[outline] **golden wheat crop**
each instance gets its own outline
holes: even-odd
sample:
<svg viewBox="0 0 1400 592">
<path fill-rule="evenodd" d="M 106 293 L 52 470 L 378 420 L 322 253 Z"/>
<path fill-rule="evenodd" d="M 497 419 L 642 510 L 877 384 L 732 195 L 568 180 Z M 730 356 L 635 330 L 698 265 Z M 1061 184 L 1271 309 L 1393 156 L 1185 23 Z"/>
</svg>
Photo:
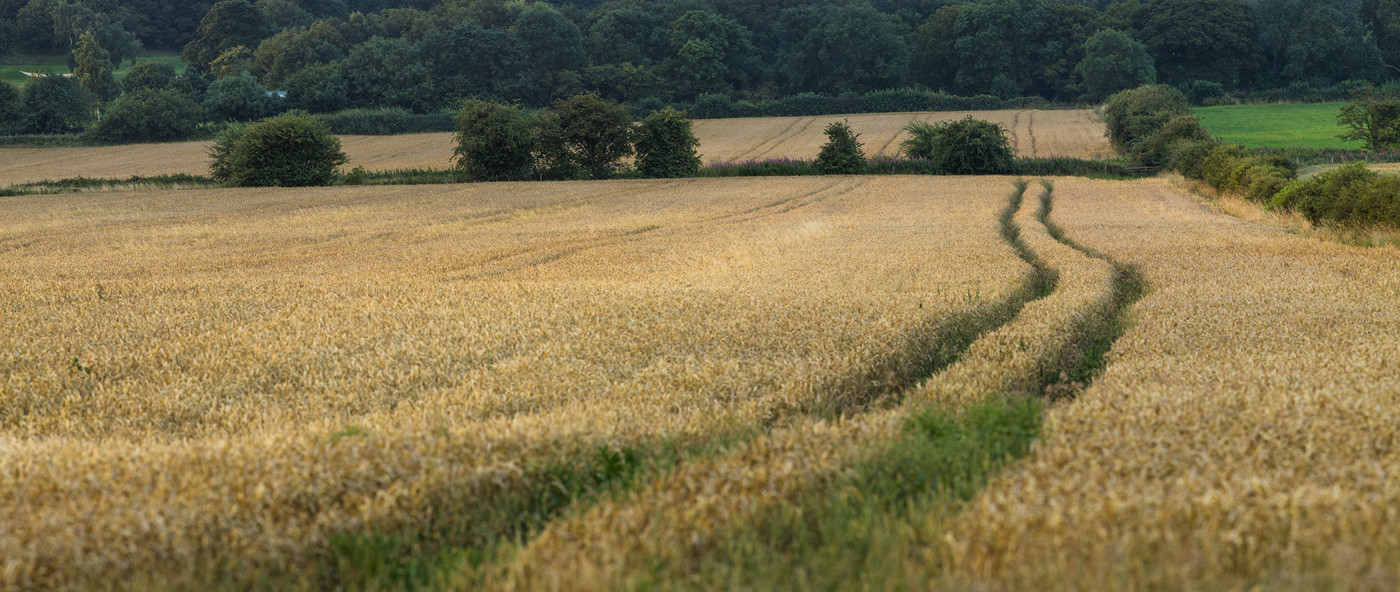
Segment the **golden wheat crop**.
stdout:
<svg viewBox="0 0 1400 592">
<path fill-rule="evenodd" d="M 1112 149 L 1104 136 L 1104 126 L 1090 110 L 1065 111 L 1003 111 L 873 114 L 803 118 L 761 118 L 697 120 L 694 129 L 701 142 L 700 150 L 705 163 L 780 157 L 799 159 L 814 159 L 825 137 L 822 132 L 827 122 L 847 118 L 861 135 L 868 155 L 897 154 L 904 127 L 914 119 L 947 120 L 969 115 L 1005 124 L 1012 130 L 1012 140 L 1022 156 L 1059 156 L 1099 158 L 1112 156 Z M 116 178 L 180 173 L 199 175 L 208 174 L 208 141 L 101 147 L 37 148 L 0 148 L 0 186 L 77 177 Z M 453 133 L 430 133 L 386 136 L 340 136 L 349 160 L 342 170 L 360 166 L 370 170 L 420 169 L 446 169 L 452 165 Z"/>
<path fill-rule="evenodd" d="M 537 486 L 532 469 L 582 460 L 602 446 L 698 442 L 751 431 L 835 399 L 869 396 L 900 377 L 902 354 L 956 313 L 1009 298 L 1027 268 L 999 238 L 996 215 L 1004 179 L 828 177 L 819 178 L 505 184 L 435 187 L 216 190 L 6 198 L 0 221 L 0 579 L 6 587 L 47 587 L 216 563 L 229 570 L 296 563 L 339 533 L 392 531 L 430 523 L 439 515 L 491 527 L 495 501 Z"/>
<path fill-rule="evenodd" d="M 692 464 L 654 483 L 635 496 L 600 505 L 583 514 L 555 523 L 533 541 L 509 575 L 511 589 L 624 589 L 653 574 L 646 571 L 664 565 L 666 581 L 685 581 L 686 571 L 699 563 L 717 536 L 753 526 L 780 507 L 796 503 L 800 496 L 831 485 L 854 463 L 893 443 L 908 409 L 875 412 L 839 422 L 812 421 L 773 432 L 711 462 Z M 1085 331 L 1101 327 L 1112 311 L 1115 289 L 1113 266 L 1057 241 L 1034 216 L 1041 206 L 1034 187 L 1013 217 L 1025 246 L 1058 277 L 1054 293 L 1024 305 L 1012 321 L 979 337 L 958 360 L 908 395 L 905 404 L 916 408 L 931 404 L 956 409 L 987 397 L 1041 395 L 1047 370 L 1057 374 Z M 978 197 L 992 202 L 1012 188 L 1009 179 L 990 194 Z"/>
<path fill-rule="evenodd" d="M 774 158 L 813 159 L 826 139 L 823 129 L 831 122 L 849 120 L 854 131 L 860 134 L 866 156 L 896 156 L 900 150 L 900 142 L 908 136 L 904 129 L 912 120 L 949 121 L 969 116 L 1005 125 L 1018 155 L 1029 157 L 1050 157 L 1107 158 L 1114 153 L 1104 134 L 1105 127 L 1092 110 L 1021 111 L 992 111 L 870 114 L 840 116 L 788 117 L 699 120 L 695 122 L 695 131 L 701 142 L 700 151 L 705 162 L 728 162 Z"/>
<path fill-rule="evenodd" d="M 1400 262 L 1387 250 L 1357 248 L 1319 241 L 1212 213 L 1162 180 L 1122 184 L 1063 179 L 1057 183 L 1055 217 L 1073 239 L 1142 270 L 1152 290 L 1133 307 L 1134 326 L 1114 345 L 1105 374 L 1072 403 L 1054 408 L 1047 419 L 1044 445 L 1020 468 L 993 482 L 922 564 L 933 565 L 945 557 L 956 588 L 1087 590 L 1393 589 L 1400 576 L 1400 447 L 1395 426 L 1400 424 L 1400 346 Z"/>
</svg>

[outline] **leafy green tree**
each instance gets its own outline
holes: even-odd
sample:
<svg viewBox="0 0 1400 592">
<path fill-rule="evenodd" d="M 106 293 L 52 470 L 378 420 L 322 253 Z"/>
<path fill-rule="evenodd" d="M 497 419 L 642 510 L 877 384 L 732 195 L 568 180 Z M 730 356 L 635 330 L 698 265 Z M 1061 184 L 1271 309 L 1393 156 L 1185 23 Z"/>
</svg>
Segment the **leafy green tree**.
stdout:
<svg viewBox="0 0 1400 592">
<path fill-rule="evenodd" d="M 436 98 L 430 72 L 420 56 L 417 46 L 403 39 L 389 39 L 375 37 L 352 49 L 344 64 L 343 71 L 347 84 L 351 104 L 358 106 L 397 106 L 420 112 L 431 110 L 435 105 Z"/>
<path fill-rule="evenodd" d="M 632 102 L 651 97 L 671 97 L 673 93 L 667 81 L 659 74 L 655 68 L 634 64 L 629 61 L 618 64 L 604 64 L 587 67 L 583 72 L 585 85 L 589 88 L 594 89 L 607 99 L 628 102 Z"/>
<path fill-rule="evenodd" d="M 911 122 L 906 128 L 911 136 L 902 142 L 901 147 L 908 156 L 928 160 L 940 171 L 946 174 L 997 174 L 1009 172 L 1012 168 L 1014 155 L 1004 126 L 973 118 L 969 116 L 961 120 L 933 123 L 918 121 Z"/>
<path fill-rule="evenodd" d="M 521 12 L 512 27 L 512 33 L 522 41 L 533 67 L 547 71 L 580 70 L 586 63 L 587 59 L 584 49 L 582 33 L 577 25 L 547 3 L 533 3 Z"/>
<path fill-rule="evenodd" d="M 298 71 L 285 80 L 284 85 L 288 93 L 287 100 L 290 108 L 303 110 L 314 113 L 332 112 L 344 109 L 349 105 L 348 87 L 340 63 L 311 65 Z"/>
<path fill-rule="evenodd" d="M 1156 167 L 1168 164 L 1174 152 L 1180 149 L 1180 143 L 1206 144 L 1214 141 L 1207 130 L 1201 126 L 1197 117 L 1193 115 L 1178 115 L 1170 120 L 1157 131 L 1136 144 L 1133 148 L 1131 155 L 1136 161 L 1145 165 Z"/>
<path fill-rule="evenodd" d="M 234 149 L 243 135 L 251 124 L 246 122 L 231 122 L 218 131 L 210 147 L 208 154 L 211 158 L 210 171 L 210 178 L 221 183 L 228 183 L 232 177 L 231 163 Z"/>
<path fill-rule="evenodd" d="M 173 89 L 166 88 L 153 90 L 145 89 L 128 92 L 110 104 L 94 131 L 94 136 L 102 142 L 152 142 L 185 140 L 193 134 L 202 115 L 202 107 L 186 94 Z"/>
<path fill-rule="evenodd" d="M 486 97 L 504 100 L 518 95 L 521 86 L 522 72 L 530 70 L 522 42 L 504 31 L 485 28 L 476 23 L 470 22 L 447 29 L 435 29 L 427 35 L 422 43 L 422 55 L 431 60 L 432 75 L 439 93 L 450 99 L 469 97 Z"/>
<path fill-rule="evenodd" d="M 212 5 L 201 21 L 197 31 L 198 37 L 184 47 L 180 57 L 197 69 L 208 71 L 210 64 L 231 49 L 240 46 L 254 48 L 274 32 L 267 22 L 263 14 L 253 3 L 246 0 L 222 0 Z"/>
<path fill-rule="evenodd" d="M 1400 0 L 1362 0 L 1359 14 L 1365 27 L 1380 53 L 1383 62 L 1390 73 L 1400 72 L 1400 21 Z"/>
<path fill-rule="evenodd" d="M 627 107 L 606 101 L 596 93 L 584 93 L 556 102 L 555 108 L 559 115 L 560 137 L 575 163 L 589 178 L 602 179 L 610 177 L 621 165 L 621 159 L 634 153 L 631 140 L 632 124 Z"/>
<path fill-rule="evenodd" d="M 694 10 L 686 13 L 671 23 L 668 38 L 673 52 L 667 63 L 667 69 L 681 96 L 692 97 L 704 92 L 727 92 L 747 86 L 757 70 L 756 50 L 752 44 L 750 32 L 739 23 L 710 12 Z"/>
<path fill-rule="evenodd" d="M 150 61 L 135 63 L 127 72 L 121 83 L 123 90 L 128 93 L 146 90 L 158 90 L 170 87 L 176 81 L 176 72 L 172 66 L 159 62 Z"/>
<path fill-rule="evenodd" d="M 251 72 L 254 67 L 254 54 L 249 48 L 241 45 L 231 48 L 222 54 L 209 64 L 209 72 L 218 80 Z"/>
<path fill-rule="evenodd" d="M 664 55 L 669 49 L 667 34 L 667 24 L 662 14 L 651 7 L 638 4 L 631 4 L 609 9 L 600 9 L 588 27 L 583 41 L 588 55 L 595 64 L 617 64 L 628 62 L 635 64 L 646 65 Z"/>
<path fill-rule="evenodd" d="M 7 135 L 21 132 L 27 118 L 27 114 L 23 99 L 18 88 L 7 83 L 0 82 L 0 135 Z"/>
<path fill-rule="evenodd" d="M 1370 88 L 1362 88 L 1354 92 L 1353 100 L 1341 108 L 1338 115 L 1338 123 L 1347 130 L 1338 136 L 1343 139 L 1362 141 L 1368 150 L 1377 151 L 1387 151 L 1400 149 L 1400 97 L 1393 93 L 1383 93 Z"/>
<path fill-rule="evenodd" d="M 456 138 L 457 144 L 453 152 L 457 170 L 471 180 L 484 181 L 526 180 L 531 174 L 534 161 L 535 137 L 530 119 L 516 107 L 477 100 L 463 101 L 462 107 L 455 119 L 457 126 Z"/>
<path fill-rule="evenodd" d="M 76 76 L 82 85 L 101 102 L 110 101 L 121 93 L 121 88 L 113 75 L 113 67 L 109 53 L 99 45 L 96 35 L 90 31 L 83 34 L 72 54 L 76 66 L 74 70 Z"/>
<path fill-rule="evenodd" d="M 9 53 L 17 44 L 20 38 L 20 29 L 17 23 L 13 19 L 7 18 L 0 18 L 0 54 Z"/>
<path fill-rule="evenodd" d="M 61 134 L 79 131 L 90 122 L 89 96 L 76 79 L 58 76 L 47 76 L 29 79 L 22 88 L 24 107 L 27 118 L 24 127 L 27 133 L 48 134 Z"/>
<path fill-rule="evenodd" d="M 665 178 L 695 176 L 702 163 L 697 151 L 699 143 L 692 130 L 692 123 L 683 112 L 668 108 L 650 114 L 638 124 L 633 138 L 637 155 L 637 168 L 645 176 L 655 178 Z"/>
<path fill-rule="evenodd" d="M 1033 74 L 1029 94 L 1047 97 L 1063 97 L 1074 98 L 1072 93 L 1078 91 L 1072 83 L 1076 66 L 1083 60 L 1085 43 L 1097 32 L 1103 29 L 1104 18 L 1100 12 L 1088 6 L 1051 2 L 1046 2 L 1046 25 L 1040 40 L 1041 56 Z"/>
<path fill-rule="evenodd" d="M 259 84 L 251 74 L 245 73 L 235 76 L 231 76 L 215 82 L 209 88 L 203 106 L 207 119 L 214 122 L 237 121 L 248 121 L 270 116 L 278 110 L 278 100 L 271 97 L 266 88 Z"/>
<path fill-rule="evenodd" d="M 297 113 L 289 113 L 262 120 L 247 127 L 233 145 L 227 159 L 227 183 L 236 186 L 272 186 L 291 187 L 331 185 L 336 179 L 338 167 L 349 160 L 341 149 L 341 142 L 323 122 L 308 115 Z"/>
<path fill-rule="evenodd" d="M 1100 99 L 1126 89 L 1156 82 L 1156 73 L 1152 57 L 1148 54 L 1145 46 L 1125 33 L 1110 29 L 1105 29 L 1096 33 L 1085 42 L 1083 59 L 1074 70 L 1085 92 Z"/>
<path fill-rule="evenodd" d="M 959 14 L 956 25 L 959 68 L 956 81 L 960 90 L 971 93 L 989 93 L 1004 97 L 1020 96 L 1028 89 L 1043 55 L 1043 48 L 1036 42 L 1044 34 L 1047 12 L 1043 0 L 984 0 L 965 5 Z"/>
<path fill-rule="evenodd" d="M 831 122 L 824 130 L 828 140 L 820 149 L 816 164 L 817 169 L 823 174 L 860 174 L 866 172 L 867 164 L 862 148 L 863 144 L 859 140 L 859 134 L 854 132 L 847 121 Z"/>
<path fill-rule="evenodd" d="M 1348 1 L 1338 5 L 1324 0 L 1304 3 L 1291 30 L 1291 41 L 1286 52 L 1288 62 L 1283 71 L 1283 76 L 1290 80 L 1307 82 L 1314 85 L 1325 86 L 1348 80 L 1363 79 L 1377 81 L 1384 77 L 1381 54 L 1366 32 L 1352 2 Z"/>
<path fill-rule="evenodd" d="M 290 0 L 257 0 L 256 5 L 263 15 L 265 20 L 273 30 L 282 30 L 293 27 L 303 27 L 309 25 L 316 19 L 311 13 Z"/>
<path fill-rule="evenodd" d="M 908 47 L 895 19 L 881 13 L 867 4 L 848 4 L 825 10 L 823 18 L 794 44 L 782 52 L 783 70 L 792 88 L 800 90 L 820 90 L 837 93 L 848 92 L 858 93 L 900 86 L 908 75 Z"/>
<path fill-rule="evenodd" d="M 955 88 L 959 62 L 956 44 L 957 39 L 956 24 L 963 5 L 953 5 L 940 8 L 912 34 L 910 45 L 911 76 L 917 82 L 935 90 L 950 90 Z"/>
<path fill-rule="evenodd" d="M 1184 95 L 1177 89 L 1165 85 L 1157 84 L 1144 86 L 1119 92 L 1109 99 L 1104 107 L 1103 117 L 1107 126 L 1109 138 L 1116 149 L 1125 152 L 1132 152 L 1139 143 L 1157 133 L 1166 123 L 1179 116 L 1190 115 L 1189 103 Z"/>
<path fill-rule="evenodd" d="M 1262 57 L 1255 42 L 1256 34 L 1254 22 L 1249 18 L 1249 6 L 1240 0 L 1147 0 L 1138 7 L 1133 16 L 1138 39 L 1142 41 L 1155 59 L 1159 79 L 1173 85 L 1198 80 L 1212 80 L 1229 85 L 1239 85 L 1261 64 Z"/>
<path fill-rule="evenodd" d="M 262 41 L 253 53 L 253 69 L 264 84 L 273 87 L 280 87 L 288 77 L 303 68 L 316 64 L 326 64 L 340 61 L 345 58 L 345 52 L 319 31 L 306 27 L 292 27 L 284 30 Z"/>
</svg>

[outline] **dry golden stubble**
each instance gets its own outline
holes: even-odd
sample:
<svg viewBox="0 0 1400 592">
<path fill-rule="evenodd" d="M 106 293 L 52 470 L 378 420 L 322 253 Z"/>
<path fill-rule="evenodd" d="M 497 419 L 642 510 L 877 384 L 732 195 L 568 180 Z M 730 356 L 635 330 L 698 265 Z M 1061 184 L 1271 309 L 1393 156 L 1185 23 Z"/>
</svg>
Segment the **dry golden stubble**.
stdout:
<svg viewBox="0 0 1400 592">
<path fill-rule="evenodd" d="M 1400 350 L 1393 343 L 1400 326 L 1400 262 L 1386 252 L 1322 242 L 1212 213 L 1161 179 L 1121 184 L 1060 179 L 1055 218 L 1074 240 L 1141 269 L 1153 290 L 1133 307 L 1134 326 L 1115 344 L 1105 374 L 1073 403 L 1055 408 L 1046 420 L 1045 443 L 1022 467 L 993 482 L 956 525 L 946 547 L 929 549 L 930 556 L 947 559 L 955 586 L 1007 589 L 1227 590 L 1257 587 L 1390 589 L 1400 577 L 1400 538 L 1391 527 L 1400 515 L 1400 452 L 1393 427 L 1400 418 L 1394 395 L 1400 388 Z"/>
<path fill-rule="evenodd" d="M 424 522 L 447 503 L 489 516 L 492 500 L 534 488 L 529 467 L 582 460 L 602 446 L 702 442 L 759 428 L 833 386 L 878 371 L 909 332 L 964 309 L 1004 299 L 1025 269 L 996 234 L 996 203 L 962 199 L 1002 180 L 861 177 L 755 180 L 699 180 L 291 190 L 239 190 L 16 198 L 0 217 L 7 248 L 0 256 L 0 362 L 6 380 L 0 387 L 0 500 L 0 573 L 10 587 L 43 587 L 220 561 L 234 568 L 298 564 L 336 533 L 391 531 Z"/>
<path fill-rule="evenodd" d="M 623 589 L 659 574 L 649 571 L 661 566 L 664 581 L 684 581 L 718 541 L 746 528 L 754 528 L 774 513 L 832 484 L 873 451 L 892 445 L 910 409 L 931 405 L 958 410 L 991 396 L 1040 396 L 1046 370 L 1060 368 L 1088 325 L 1101 324 L 1112 309 L 1115 290 L 1113 266 L 1056 241 L 1035 217 L 1041 206 L 1033 188 L 1012 220 L 1020 229 L 1019 238 L 1044 265 L 1058 273 L 1057 289 L 1046 297 L 1026 303 L 1012 321 L 979 337 L 958 360 L 907 394 L 905 408 L 875 412 L 837 422 L 815 421 L 777 430 L 712 461 L 689 465 L 656 481 L 637 494 L 603 504 L 555 523 L 532 542 L 496 585 L 508 589 L 536 590 Z M 976 199 L 995 200 L 997 195 L 976 195 Z"/>
<path fill-rule="evenodd" d="M 694 126 L 703 159 L 706 163 L 769 158 L 814 159 L 826 139 L 822 131 L 828 122 L 848 119 L 864 141 L 867 156 L 898 154 L 905 127 L 913 120 L 944 121 L 969 116 L 1005 124 L 1022 156 L 1094 158 L 1111 158 L 1114 154 L 1104 135 L 1104 125 L 1091 110 L 1049 111 L 995 111 L 864 114 L 799 118 L 790 117 L 696 120 Z M 79 177 L 96 178 L 121 178 L 175 174 L 204 175 L 208 173 L 208 141 L 97 147 L 41 148 L 0 148 L 0 186 Z M 451 132 L 384 136 L 340 136 L 349 161 L 341 170 L 363 167 L 371 171 L 411 169 L 450 169 L 454 137 Z"/>
</svg>

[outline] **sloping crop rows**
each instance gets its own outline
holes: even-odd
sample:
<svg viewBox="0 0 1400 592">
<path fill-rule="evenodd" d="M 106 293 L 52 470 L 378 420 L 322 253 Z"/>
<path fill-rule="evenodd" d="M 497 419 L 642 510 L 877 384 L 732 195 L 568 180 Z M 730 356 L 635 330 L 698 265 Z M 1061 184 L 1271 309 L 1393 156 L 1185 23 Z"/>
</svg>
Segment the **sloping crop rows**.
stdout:
<svg viewBox="0 0 1400 592">
<path fill-rule="evenodd" d="M 1003 179 L 821 178 L 816 179 L 489 185 L 425 189 L 230 190 L 11 199 L 0 216 L 7 247 L 0 259 L 0 581 L 10 587 L 85 586 L 142 573 L 158 579 L 270 577 L 289 584 L 341 534 L 409 531 L 476 545 L 518 532 L 521 512 L 532 512 L 563 470 L 590 466 L 600 452 L 696 447 L 754 433 L 792 416 L 859 405 L 907 386 L 927 361 L 924 344 L 967 313 L 1008 300 L 1027 270 L 1001 240 L 995 220 Z"/>
</svg>

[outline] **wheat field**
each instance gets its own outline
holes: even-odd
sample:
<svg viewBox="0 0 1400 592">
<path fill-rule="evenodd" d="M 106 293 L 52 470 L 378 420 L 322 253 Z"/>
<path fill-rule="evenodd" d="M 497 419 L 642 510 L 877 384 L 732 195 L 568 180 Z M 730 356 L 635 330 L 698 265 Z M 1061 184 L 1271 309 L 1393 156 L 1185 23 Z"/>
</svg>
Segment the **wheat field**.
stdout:
<svg viewBox="0 0 1400 592">
<path fill-rule="evenodd" d="M 7 198 L 0 224 L 0 475 L 0 576 L 8 587 L 85 586 L 114 577 L 220 563 L 230 570 L 294 567 L 339 533 L 411 527 L 453 507 L 468 522 L 504 521 L 512 498 L 540 487 L 539 467 L 582 461 L 601 447 L 699 443 L 753 432 L 791 417 L 861 402 L 907 385 L 927 337 L 968 311 L 1003 301 L 1022 283 L 1029 269 L 1001 239 L 996 221 L 1005 179 L 829 177 L 821 178 L 498 184 L 435 187 L 221 190 Z"/>
<path fill-rule="evenodd" d="M 944 544 L 926 551 L 947 558 L 961 585 L 982 589 L 1135 590 L 1339 589 L 1390 590 L 1400 578 L 1400 538 L 1393 527 L 1400 515 L 1400 452 L 1394 427 L 1400 415 L 1395 395 L 1400 392 L 1400 263 L 1388 249 L 1357 248 L 1296 236 L 1285 231 L 1212 213 L 1163 179 L 1124 184 L 1065 179 L 1057 182 L 1055 218 L 1071 237 L 1114 258 L 1140 267 L 1152 289 L 1133 309 L 1133 327 L 1115 344 L 1105 374 L 1071 404 L 1055 408 L 1048 416 L 1044 442 L 1028 463 L 995 482 L 969 507 Z"/>
<path fill-rule="evenodd" d="M 814 159 L 825 138 L 823 130 L 827 123 L 847 119 L 861 136 L 867 155 L 895 155 L 905 134 L 902 129 L 915 119 L 932 121 L 958 119 L 968 115 L 1006 125 L 1018 153 L 1024 156 L 1098 158 L 1112 157 L 1113 151 L 1104 134 L 1104 127 L 1092 110 L 1038 111 L 1000 111 L 872 114 L 795 118 L 761 118 L 696 120 L 694 130 L 701 143 L 699 150 L 705 163 L 771 158 Z M 0 186 L 77 177 L 120 178 L 180 173 L 198 175 L 208 174 L 207 141 L 101 147 L 37 148 L 0 148 Z M 343 147 L 349 159 L 345 171 L 360 165 L 368 170 L 445 169 L 452 165 L 453 134 L 447 133 L 382 136 L 342 136 Z"/>
</svg>

